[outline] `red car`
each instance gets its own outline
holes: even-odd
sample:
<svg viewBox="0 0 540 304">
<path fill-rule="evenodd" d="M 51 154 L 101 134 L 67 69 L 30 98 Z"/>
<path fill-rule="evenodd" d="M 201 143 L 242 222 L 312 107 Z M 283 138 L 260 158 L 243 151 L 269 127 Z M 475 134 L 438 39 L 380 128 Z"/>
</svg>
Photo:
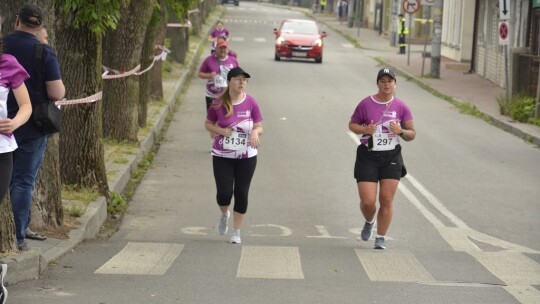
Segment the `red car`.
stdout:
<svg viewBox="0 0 540 304">
<path fill-rule="evenodd" d="M 323 40 L 327 35 L 326 31 L 320 31 L 316 22 L 312 20 L 296 19 L 288 19 L 283 21 L 278 29 L 274 29 L 274 33 L 276 37 L 275 44 L 275 60 L 278 61 L 283 57 L 290 58 L 298 58 L 315 59 L 316 63 L 321 63 L 323 58 L 323 49 L 324 45 Z"/>
</svg>

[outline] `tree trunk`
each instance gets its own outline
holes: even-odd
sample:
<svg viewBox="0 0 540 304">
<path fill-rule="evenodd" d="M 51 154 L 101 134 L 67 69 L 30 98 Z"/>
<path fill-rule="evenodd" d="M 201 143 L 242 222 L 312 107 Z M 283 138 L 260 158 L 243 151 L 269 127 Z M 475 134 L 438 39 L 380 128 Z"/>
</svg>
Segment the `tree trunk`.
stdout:
<svg viewBox="0 0 540 304">
<path fill-rule="evenodd" d="M 108 186 L 104 158 L 104 149 L 102 139 L 101 101 L 91 103 L 87 103 L 63 106 L 64 115 L 62 132 L 60 136 L 60 164 L 62 181 L 63 185 L 74 185 L 81 188 L 97 189 L 100 194 L 108 197 Z M 77 99 L 93 95 L 101 90 L 101 38 L 86 27 L 76 29 L 72 27 L 73 12 L 69 15 L 57 14 L 56 24 L 57 40 L 57 49 L 61 50 L 58 56 L 66 86 L 67 99 Z"/>
<path fill-rule="evenodd" d="M 138 117 L 138 126 L 143 129 L 146 125 L 147 119 L 148 102 L 150 101 L 150 83 L 152 75 L 152 71 L 157 69 L 158 62 L 161 63 L 161 59 L 154 62 L 154 57 L 162 52 L 162 46 L 157 48 L 157 37 L 161 29 L 162 21 L 164 14 L 164 10 L 165 6 L 163 4 L 164 0 L 159 0 L 160 3 L 159 8 L 155 8 L 150 21 L 146 30 L 141 55 L 141 67 L 144 69 L 154 63 L 152 69 L 147 72 L 142 74 L 139 79 L 139 94 Z"/>
<path fill-rule="evenodd" d="M 153 8 L 154 0 L 133 0 L 128 3 L 124 3 L 121 9 L 121 18 L 115 31 L 109 33 L 105 36 L 103 44 L 103 65 L 109 68 L 127 72 L 141 63 L 141 47 Z M 120 78 L 104 80 L 103 89 L 103 131 L 104 137 L 120 141 L 137 142 L 138 123 L 139 83 L 139 77 L 135 75 L 128 76 Z"/>
<path fill-rule="evenodd" d="M 15 252 L 17 251 L 17 245 L 15 233 L 15 227 L 12 209 L 12 205 L 9 199 L 9 193 L 8 193 L 0 207 L 0 253 Z"/>
<path fill-rule="evenodd" d="M 162 79 L 163 61 L 158 61 L 154 67 L 150 72 L 150 97 L 154 100 L 160 100 L 164 98 L 163 88 L 162 83 Z M 167 21 L 163 10 L 160 19 L 160 24 L 158 27 L 158 33 L 156 37 L 155 45 L 164 48 L 165 46 L 165 40 L 167 28 L 166 27 Z M 154 53 L 155 55 L 160 54 L 163 50 L 159 49 L 155 49 Z M 160 0 L 160 5 L 162 1 Z"/>
<path fill-rule="evenodd" d="M 188 49 L 189 43 L 188 36 L 188 27 L 182 26 L 184 27 L 169 27 L 167 30 L 167 37 L 169 37 L 171 42 L 171 52 L 170 56 L 177 62 L 183 64 L 185 60 Z M 176 13 L 172 13 L 170 17 L 170 23 L 177 24 L 184 24 L 188 18 L 179 18 Z"/>
</svg>

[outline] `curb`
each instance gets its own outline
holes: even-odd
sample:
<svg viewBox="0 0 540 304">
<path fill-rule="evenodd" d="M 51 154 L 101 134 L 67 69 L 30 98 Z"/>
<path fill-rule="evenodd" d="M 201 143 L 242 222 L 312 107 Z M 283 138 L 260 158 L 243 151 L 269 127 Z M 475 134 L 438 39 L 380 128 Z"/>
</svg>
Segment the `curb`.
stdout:
<svg viewBox="0 0 540 304">
<path fill-rule="evenodd" d="M 8 285 L 13 285 L 23 281 L 38 279 L 40 275 L 47 269 L 48 265 L 72 250 L 76 246 L 85 240 L 95 238 L 107 217 L 107 203 L 105 197 L 100 197 L 96 201 L 90 202 L 84 214 L 78 220 L 81 224 L 69 232 L 68 240 L 58 240 L 50 247 L 44 250 L 39 247 L 30 247 L 29 251 L 20 253 L 0 259 L 0 261 L 8 265 L 8 271 L 4 281 Z M 109 182 L 109 191 L 121 193 L 130 181 L 133 171 L 137 169 L 139 163 L 154 146 L 159 135 L 164 130 L 166 119 L 173 110 L 177 97 L 201 55 L 200 49 L 206 44 L 206 39 L 201 39 L 196 46 L 195 53 L 175 84 L 172 93 L 158 115 L 156 121 L 148 133 L 147 137 L 140 141 L 138 152 L 130 157 L 127 163 L 118 168 L 118 175 L 115 180 Z M 203 36 L 209 35 L 215 21 L 219 19 L 219 13 L 211 12 L 203 24 L 210 24 L 209 28 Z"/>
</svg>

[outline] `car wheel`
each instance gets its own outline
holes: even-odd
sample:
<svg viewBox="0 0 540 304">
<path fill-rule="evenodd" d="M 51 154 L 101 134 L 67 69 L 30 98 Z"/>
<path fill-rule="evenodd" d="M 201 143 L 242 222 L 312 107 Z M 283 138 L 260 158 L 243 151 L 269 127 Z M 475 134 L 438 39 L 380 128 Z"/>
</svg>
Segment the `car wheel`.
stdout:
<svg viewBox="0 0 540 304">
<path fill-rule="evenodd" d="M 280 57 L 276 54 L 275 55 L 275 61 L 280 61 Z"/>
<path fill-rule="evenodd" d="M 316 63 L 322 63 L 322 58 L 323 60 L 322 56 L 316 59 L 315 60 Z"/>
</svg>

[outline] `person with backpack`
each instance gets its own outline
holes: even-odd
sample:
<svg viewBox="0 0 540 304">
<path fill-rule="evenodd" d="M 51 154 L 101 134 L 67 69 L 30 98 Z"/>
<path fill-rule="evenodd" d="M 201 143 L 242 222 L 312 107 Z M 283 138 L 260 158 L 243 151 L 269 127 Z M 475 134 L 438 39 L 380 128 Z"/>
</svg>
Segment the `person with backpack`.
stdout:
<svg viewBox="0 0 540 304">
<path fill-rule="evenodd" d="M 62 100 L 66 91 L 62 80 L 58 61 L 55 51 L 47 44 L 41 44 L 38 35 L 43 26 L 44 15 L 42 9 L 34 4 L 25 4 L 18 12 L 15 31 L 3 37 L 4 53 L 14 56 L 31 77 L 24 81 L 29 93 L 33 109 L 42 102 Z M 25 238 L 43 240 L 47 237 L 37 234 L 29 229 L 32 194 L 37 174 L 42 162 L 47 142 L 47 135 L 38 126 L 33 119 L 29 119 L 26 123 L 13 132 L 19 148 L 13 152 L 13 170 L 10 187 L 10 197 L 12 202 L 18 249 L 22 251 L 29 250 Z M 7 99 L 8 117 L 13 119 L 19 110 L 19 106 L 13 92 L 10 92 Z M 38 55 L 35 49 L 42 50 Z"/>
</svg>

